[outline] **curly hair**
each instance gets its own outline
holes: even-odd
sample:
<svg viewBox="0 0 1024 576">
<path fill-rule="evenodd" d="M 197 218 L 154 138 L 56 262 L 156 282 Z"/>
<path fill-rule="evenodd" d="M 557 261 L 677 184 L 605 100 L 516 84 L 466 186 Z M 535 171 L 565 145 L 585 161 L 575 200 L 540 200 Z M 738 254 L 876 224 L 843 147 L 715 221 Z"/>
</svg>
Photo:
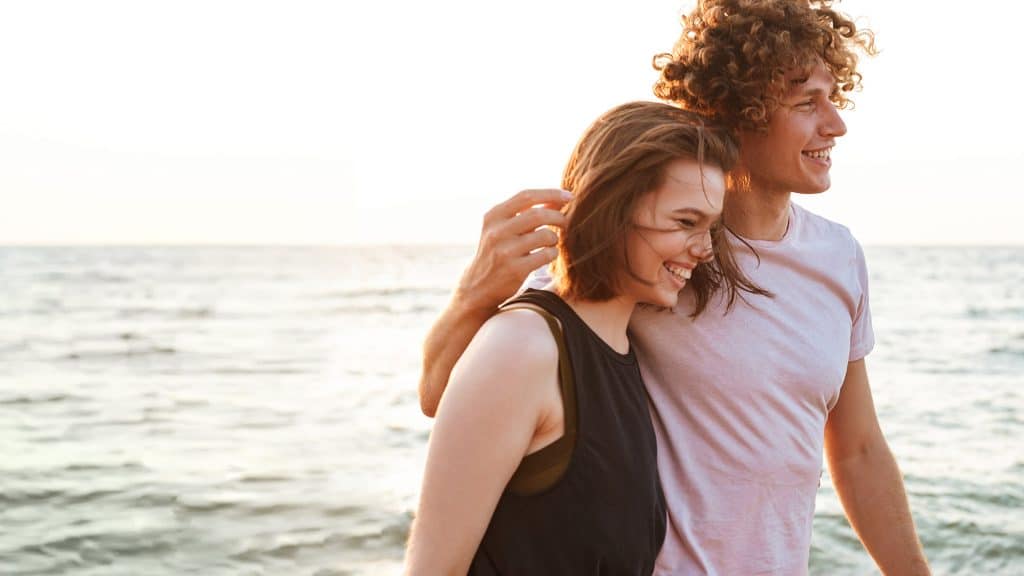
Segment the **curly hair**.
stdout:
<svg viewBox="0 0 1024 576">
<path fill-rule="evenodd" d="M 829 99 L 840 109 L 848 108 L 852 104 L 846 94 L 861 87 L 861 75 L 857 72 L 858 52 L 875 56 L 874 33 L 866 29 L 858 29 L 851 18 L 831 8 L 832 0 L 698 0 L 698 5 L 691 13 L 682 17 L 683 31 L 672 52 L 655 55 L 653 63 L 660 76 L 654 87 L 655 96 L 710 117 L 733 130 L 766 131 L 770 115 L 778 106 L 787 89 L 786 74 L 794 69 L 808 71 L 820 60 L 833 76 L 836 82 Z"/>
</svg>

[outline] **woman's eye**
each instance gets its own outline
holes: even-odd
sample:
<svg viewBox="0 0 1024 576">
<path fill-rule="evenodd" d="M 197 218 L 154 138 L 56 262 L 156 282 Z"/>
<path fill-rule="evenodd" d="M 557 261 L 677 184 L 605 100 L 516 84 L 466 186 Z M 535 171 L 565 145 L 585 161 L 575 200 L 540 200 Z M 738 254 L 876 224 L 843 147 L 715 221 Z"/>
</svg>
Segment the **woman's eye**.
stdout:
<svg viewBox="0 0 1024 576">
<path fill-rule="evenodd" d="M 678 220 L 678 223 L 684 228 L 690 229 L 696 226 L 696 222 L 692 220 L 684 219 L 682 220 Z"/>
</svg>

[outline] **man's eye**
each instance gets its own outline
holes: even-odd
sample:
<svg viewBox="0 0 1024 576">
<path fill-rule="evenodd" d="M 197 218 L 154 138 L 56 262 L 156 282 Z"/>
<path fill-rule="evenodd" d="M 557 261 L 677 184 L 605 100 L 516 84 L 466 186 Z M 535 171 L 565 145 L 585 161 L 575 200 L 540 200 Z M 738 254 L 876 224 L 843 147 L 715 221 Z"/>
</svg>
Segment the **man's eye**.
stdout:
<svg viewBox="0 0 1024 576">
<path fill-rule="evenodd" d="M 678 223 L 684 228 L 690 229 L 696 226 L 696 222 L 693 220 L 685 219 L 681 219 L 683 220 L 678 220 Z"/>
</svg>

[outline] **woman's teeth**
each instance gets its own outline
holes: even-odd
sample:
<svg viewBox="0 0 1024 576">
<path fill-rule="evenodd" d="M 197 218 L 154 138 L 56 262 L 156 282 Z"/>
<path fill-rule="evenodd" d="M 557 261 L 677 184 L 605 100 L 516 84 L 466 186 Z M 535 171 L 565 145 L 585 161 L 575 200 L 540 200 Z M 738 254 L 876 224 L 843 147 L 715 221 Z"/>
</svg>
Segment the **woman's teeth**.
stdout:
<svg viewBox="0 0 1024 576">
<path fill-rule="evenodd" d="M 674 266 L 669 264 L 665 264 L 664 267 L 672 274 L 679 279 L 684 282 L 688 281 L 691 277 L 692 271 L 688 269 Z"/>
<path fill-rule="evenodd" d="M 802 154 L 811 158 L 820 159 L 828 159 L 830 156 L 830 152 L 831 148 L 827 148 L 822 150 L 812 151 L 806 151 L 802 152 Z"/>
</svg>

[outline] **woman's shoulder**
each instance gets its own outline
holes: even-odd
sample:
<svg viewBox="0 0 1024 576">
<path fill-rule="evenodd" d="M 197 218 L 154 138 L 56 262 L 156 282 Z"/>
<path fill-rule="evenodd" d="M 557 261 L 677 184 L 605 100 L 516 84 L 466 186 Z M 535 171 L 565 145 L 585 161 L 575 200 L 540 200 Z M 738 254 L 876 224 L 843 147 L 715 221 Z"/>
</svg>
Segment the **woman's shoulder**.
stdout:
<svg viewBox="0 0 1024 576">
<path fill-rule="evenodd" d="M 452 414 L 484 413 L 491 414 L 503 414 L 501 424 L 512 427 L 517 421 L 532 426 L 553 414 L 560 400 L 558 389 L 558 348 L 543 317 L 533 310 L 513 310 L 496 314 L 482 326 L 454 367 L 438 413 L 439 418 Z"/>
<path fill-rule="evenodd" d="M 558 360 L 558 348 L 551 328 L 540 307 L 529 303 L 518 303 L 515 308 L 501 311 L 490 318 L 483 326 L 478 334 L 484 349 L 495 355 L 495 362 L 544 367 L 556 365 Z"/>
</svg>

